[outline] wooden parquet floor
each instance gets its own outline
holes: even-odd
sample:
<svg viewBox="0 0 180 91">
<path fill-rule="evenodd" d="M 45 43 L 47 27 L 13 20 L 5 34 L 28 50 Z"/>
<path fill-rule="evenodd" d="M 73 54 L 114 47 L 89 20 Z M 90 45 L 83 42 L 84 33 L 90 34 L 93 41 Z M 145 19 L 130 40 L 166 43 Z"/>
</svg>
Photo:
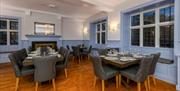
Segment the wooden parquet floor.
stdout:
<svg viewBox="0 0 180 91">
<path fill-rule="evenodd" d="M 65 78 L 64 71 L 65 70 L 57 70 L 57 76 L 55 82 L 57 91 L 101 91 L 101 81 L 97 79 L 97 83 L 95 87 L 93 85 L 94 76 L 91 62 L 87 60 L 82 60 L 80 64 L 76 61 L 70 60 L 68 67 L 68 78 Z M 10 64 L 8 63 L 4 64 L 0 64 L 0 91 L 14 91 L 15 85 L 15 76 L 12 68 Z M 136 91 L 136 85 L 135 83 L 131 81 L 129 85 L 130 87 L 131 88 L 126 88 L 123 84 L 121 87 L 117 88 L 116 88 L 114 79 L 109 79 L 111 80 L 105 81 L 105 91 Z M 33 75 L 28 75 L 30 76 L 27 76 L 20 78 L 19 89 L 19 91 L 34 91 L 35 87 L 35 83 L 33 80 Z M 157 80 L 157 85 L 155 86 L 151 85 L 151 90 L 149 91 L 176 91 L 175 86 L 159 80 Z M 53 89 L 51 81 L 47 81 L 49 82 L 41 83 L 39 86 L 38 91 L 52 91 Z M 143 85 L 141 91 L 145 91 L 145 89 Z"/>
</svg>

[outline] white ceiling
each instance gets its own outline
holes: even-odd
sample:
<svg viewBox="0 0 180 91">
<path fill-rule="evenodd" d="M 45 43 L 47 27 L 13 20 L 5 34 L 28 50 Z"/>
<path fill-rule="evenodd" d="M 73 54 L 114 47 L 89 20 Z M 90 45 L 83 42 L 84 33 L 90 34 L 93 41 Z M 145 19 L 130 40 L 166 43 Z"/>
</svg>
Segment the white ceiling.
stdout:
<svg viewBox="0 0 180 91">
<path fill-rule="evenodd" d="M 125 1 L 126 0 L 0 0 L 0 3 L 5 6 L 5 5 L 10 6 L 21 8 L 25 8 L 28 9 L 44 11 L 48 12 L 57 13 L 62 15 L 76 17 L 83 18 L 87 18 L 99 12 L 104 11 L 108 12 L 113 10 L 114 6 L 115 7 L 121 3 Z M 52 7 L 49 7 L 49 5 L 50 3 Z M 55 6 L 55 7 L 53 6 L 54 4 Z"/>
</svg>

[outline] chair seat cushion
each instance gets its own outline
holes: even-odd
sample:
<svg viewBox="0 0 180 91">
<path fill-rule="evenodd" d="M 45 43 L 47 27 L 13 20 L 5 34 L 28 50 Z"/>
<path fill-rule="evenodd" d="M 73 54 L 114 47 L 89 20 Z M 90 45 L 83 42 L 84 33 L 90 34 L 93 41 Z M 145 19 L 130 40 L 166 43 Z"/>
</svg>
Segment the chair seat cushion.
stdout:
<svg viewBox="0 0 180 91">
<path fill-rule="evenodd" d="M 121 70 L 120 73 L 121 75 L 127 77 L 127 78 L 135 81 L 135 77 L 137 72 L 138 72 L 139 67 L 137 66 L 131 66 L 133 67 L 126 68 Z"/>
<path fill-rule="evenodd" d="M 105 74 L 106 72 L 106 75 L 103 79 L 105 80 L 111 78 L 115 76 L 119 73 L 118 70 L 112 68 L 107 66 L 105 66 L 103 67 Z"/>
<path fill-rule="evenodd" d="M 26 65 L 28 66 L 23 66 L 21 69 L 21 74 L 24 75 L 33 74 L 34 72 L 34 66 L 32 65 Z"/>
<path fill-rule="evenodd" d="M 64 68 L 65 66 L 64 61 L 58 61 L 60 62 L 56 62 L 56 67 L 59 68 Z"/>
</svg>

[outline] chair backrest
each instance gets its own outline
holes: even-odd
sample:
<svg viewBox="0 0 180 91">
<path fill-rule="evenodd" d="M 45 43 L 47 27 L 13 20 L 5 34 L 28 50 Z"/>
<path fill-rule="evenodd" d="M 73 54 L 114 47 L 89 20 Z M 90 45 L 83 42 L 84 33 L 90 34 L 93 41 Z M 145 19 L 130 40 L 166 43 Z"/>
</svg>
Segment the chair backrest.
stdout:
<svg viewBox="0 0 180 91">
<path fill-rule="evenodd" d="M 106 55 L 108 53 L 108 49 L 98 49 L 99 54 L 102 55 Z"/>
<path fill-rule="evenodd" d="M 92 46 L 91 44 L 88 50 L 88 53 L 91 53 L 92 47 Z"/>
<path fill-rule="evenodd" d="M 156 72 L 155 71 L 156 65 L 160 57 L 161 53 L 158 53 L 154 54 L 150 54 L 154 56 L 152 64 L 150 70 L 149 74 L 152 75 Z"/>
<path fill-rule="evenodd" d="M 73 54 L 74 55 L 80 55 L 80 46 L 72 46 Z"/>
<path fill-rule="evenodd" d="M 30 45 L 27 50 L 28 50 L 28 54 L 29 53 L 32 51 L 32 47 Z"/>
<path fill-rule="evenodd" d="M 64 49 L 65 53 L 64 58 L 64 64 L 67 69 L 67 64 L 68 64 L 70 52 L 68 49 Z"/>
<path fill-rule="evenodd" d="M 148 56 L 146 57 L 141 60 L 140 67 L 137 73 L 136 72 L 135 80 L 138 82 L 144 82 L 144 80 L 146 80 L 149 74 L 149 73 L 153 59 L 153 56 Z"/>
<path fill-rule="evenodd" d="M 40 82 L 42 82 L 50 80 L 53 78 L 55 78 L 56 74 L 56 72 L 55 65 L 58 59 L 56 56 L 46 56 L 42 57 L 39 57 L 33 58 L 33 63 L 35 67 L 34 80 Z"/>
<path fill-rule="evenodd" d="M 49 52 L 47 47 L 41 47 L 40 50 L 40 55 L 47 55 L 48 53 Z"/>
<path fill-rule="evenodd" d="M 22 65 L 23 64 L 19 64 L 17 56 L 17 53 L 12 53 L 8 55 L 8 56 L 13 67 L 13 69 L 15 73 L 16 77 L 22 76 L 21 75 L 21 70 L 20 72 Z"/>
<path fill-rule="evenodd" d="M 19 62 L 23 62 L 28 55 L 26 49 L 24 48 L 20 50 L 13 52 L 17 55 L 15 55 L 18 59 Z"/>
<path fill-rule="evenodd" d="M 69 45 L 66 45 L 66 47 L 69 51 L 70 49 Z"/>
<path fill-rule="evenodd" d="M 100 57 L 99 58 L 99 54 L 98 51 L 93 50 L 90 54 L 90 57 L 92 61 L 93 65 L 93 69 L 96 76 L 97 77 L 101 79 L 105 78 L 106 74 L 105 73 L 102 65 L 102 61 Z"/>
<path fill-rule="evenodd" d="M 59 55 L 60 54 L 64 56 L 67 49 L 63 47 L 60 47 L 59 51 Z"/>
</svg>

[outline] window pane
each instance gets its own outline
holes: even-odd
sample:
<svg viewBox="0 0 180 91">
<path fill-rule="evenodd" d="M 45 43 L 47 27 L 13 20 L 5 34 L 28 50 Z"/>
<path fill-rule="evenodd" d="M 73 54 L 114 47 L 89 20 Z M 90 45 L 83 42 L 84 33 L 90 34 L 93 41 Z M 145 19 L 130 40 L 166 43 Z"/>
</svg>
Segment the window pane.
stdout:
<svg viewBox="0 0 180 91">
<path fill-rule="evenodd" d="M 97 31 L 100 31 L 100 24 L 97 24 Z"/>
<path fill-rule="evenodd" d="M 7 29 L 7 21 L 5 20 L 0 20 L 0 29 Z"/>
<path fill-rule="evenodd" d="M 154 47 L 155 47 L 155 27 L 150 27 L 148 28 L 144 28 L 143 31 L 143 46 Z"/>
<path fill-rule="evenodd" d="M 106 41 L 105 32 L 102 32 L 101 38 L 102 44 L 105 44 Z"/>
<path fill-rule="evenodd" d="M 10 30 L 18 30 L 18 21 L 10 21 Z"/>
<path fill-rule="evenodd" d="M 5 31 L 0 31 L 0 45 L 7 45 L 7 32 Z"/>
<path fill-rule="evenodd" d="M 170 25 L 166 26 L 160 26 L 160 47 L 162 47 L 173 48 L 174 46 L 174 26 L 173 25 Z"/>
<path fill-rule="evenodd" d="M 100 44 L 100 33 L 97 33 L 97 38 L 96 36 L 97 40 L 96 38 L 98 44 Z"/>
<path fill-rule="evenodd" d="M 131 19 L 131 26 L 136 26 L 140 25 L 140 15 L 134 15 L 136 16 L 132 16 Z"/>
<path fill-rule="evenodd" d="M 55 30 L 53 29 L 55 29 L 55 25 L 54 24 L 40 23 L 35 23 L 35 34 L 49 35 L 53 35 Z"/>
<path fill-rule="evenodd" d="M 160 9 L 160 22 L 173 21 L 174 19 L 174 6 L 171 6 L 166 8 Z"/>
<path fill-rule="evenodd" d="M 140 44 L 140 29 L 132 29 L 131 32 L 131 45 L 139 46 Z"/>
<path fill-rule="evenodd" d="M 151 11 L 151 12 L 144 13 L 143 18 L 144 16 L 143 20 L 144 18 L 144 25 L 150 24 L 154 24 L 155 22 L 155 11 Z"/>
<path fill-rule="evenodd" d="M 106 29 L 106 23 L 102 23 L 102 31 L 105 31 Z"/>
<path fill-rule="evenodd" d="M 18 43 L 18 32 L 10 32 L 10 44 L 13 45 L 17 45 Z"/>
</svg>

